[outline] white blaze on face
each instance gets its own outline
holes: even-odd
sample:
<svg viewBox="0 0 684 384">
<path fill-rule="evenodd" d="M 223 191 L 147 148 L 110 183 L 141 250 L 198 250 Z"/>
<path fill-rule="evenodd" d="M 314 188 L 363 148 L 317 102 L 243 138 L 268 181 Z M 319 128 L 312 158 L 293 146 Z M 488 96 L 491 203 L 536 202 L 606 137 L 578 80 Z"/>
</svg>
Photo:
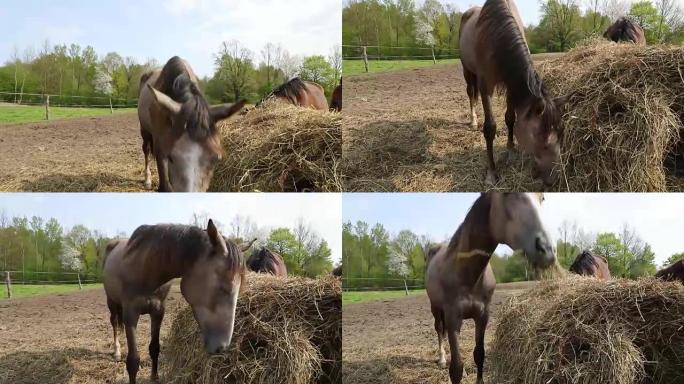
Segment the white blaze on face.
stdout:
<svg viewBox="0 0 684 384">
<path fill-rule="evenodd" d="M 172 186 L 175 191 L 199 191 L 202 181 L 201 159 L 204 152 L 202 145 L 192 140 L 187 133 L 184 133 L 178 141 L 174 145 L 171 156 L 173 160 L 172 164 L 169 164 L 169 170 Z"/>
</svg>

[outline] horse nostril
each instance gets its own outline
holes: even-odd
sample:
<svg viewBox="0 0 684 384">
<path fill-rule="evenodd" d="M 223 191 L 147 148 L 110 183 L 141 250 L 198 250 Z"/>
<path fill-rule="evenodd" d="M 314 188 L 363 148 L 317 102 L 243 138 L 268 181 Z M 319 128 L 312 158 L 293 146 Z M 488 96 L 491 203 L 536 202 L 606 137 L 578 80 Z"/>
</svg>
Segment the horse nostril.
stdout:
<svg viewBox="0 0 684 384">
<path fill-rule="evenodd" d="M 541 238 L 539 237 L 537 237 L 535 243 L 535 247 L 538 252 L 544 254 L 546 253 L 546 247 L 543 246 L 543 242 Z"/>
</svg>

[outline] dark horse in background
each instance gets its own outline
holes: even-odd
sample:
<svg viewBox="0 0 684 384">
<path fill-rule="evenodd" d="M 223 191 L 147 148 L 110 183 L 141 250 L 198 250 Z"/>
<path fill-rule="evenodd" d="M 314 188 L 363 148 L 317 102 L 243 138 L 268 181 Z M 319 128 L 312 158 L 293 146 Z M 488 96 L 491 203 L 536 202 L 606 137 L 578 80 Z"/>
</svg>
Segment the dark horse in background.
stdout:
<svg viewBox="0 0 684 384">
<path fill-rule="evenodd" d="M 588 251 L 584 251 L 578 255 L 569 269 L 573 273 L 584 276 L 592 276 L 602 280 L 609 280 L 611 277 L 607 260 L 601 256 L 595 255 Z"/>
<path fill-rule="evenodd" d="M 646 43 L 645 35 L 643 30 L 637 23 L 626 17 L 620 17 L 606 30 L 603 36 L 608 39 L 615 42 L 632 42 L 641 45 L 645 45 Z"/>
<path fill-rule="evenodd" d="M 328 110 L 328 106 L 323 87 L 316 83 L 307 81 L 303 81 L 299 78 L 295 77 L 276 88 L 256 105 L 257 107 L 269 100 L 276 100 L 285 102 L 297 106 L 319 110 Z"/>
<path fill-rule="evenodd" d="M 443 340 L 448 337 L 451 359 L 449 370 L 451 382 L 457 384 L 462 381 L 463 365 L 459 351 L 458 340 L 463 320 L 473 318 L 475 323 L 476 345 L 473 354 L 477 367 L 477 383 L 482 384 L 485 354 L 484 345 L 486 327 L 489 319 L 489 306 L 495 287 L 495 278 L 489 262 L 492 254 L 499 244 L 505 244 L 515 250 L 522 250 L 530 263 L 536 268 L 546 269 L 555 264 L 556 257 L 554 244 L 541 219 L 540 212 L 543 195 L 528 193 L 506 193 L 492 192 L 479 195 L 448 244 L 440 244 L 427 249 L 425 257 L 429 261 L 426 274 L 426 286 L 438 338 L 440 367 L 446 367 L 446 361 Z"/>
<path fill-rule="evenodd" d="M 247 261 L 247 268 L 251 271 L 259 273 L 265 273 L 283 277 L 287 276 L 287 269 L 284 261 L 281 255 L 272 251 L 265 247 L 262 247 L 259 251 L 253 252 Z"/>
<path fill-rule="evenodd" d="M 158 171 L 160 192 L 203 192 L 207 190 L 216 164 L 222 157 L 223 151 L 216 123 L 238 112 L 244 105 L 244 100 L 232 105 L 227 104 L 211 107 L 199 88 L 197 77 L 186 61 L 176 56 L 170 59 L 163 68 L 147 72 L 141 77 L 138 112 L 143 142 L 145 187 L 151 189 L 151 175 L 149 167 L 149 156 L 152 151 L 155 157 Z"/>
<path fill-rule="evenodd" d="M 540 176 L 547 187 L 556 181 L 555 166 L 559 159 L 562 136 L 561 109 L 567 98 L 553 98 L 534 67 L 523 30 L 524 26 L 513 0 L 487 0 L 483 7 L 473 7 L 463 14 L 460 27 L 460 53 L 471 109 L 471 126 L 477 127 L 475 108 L 478 95 L 482 98 L 484 113 L 483 133 L 486 142 L 488 167 L 486 181 L 493 186 L 498 180 L 494 158 L 493 145 L 497 130 L 492 105 L 492 95 L 497 88 L 506 89 L 506 106 L 505 120 L 508 130 L 508 149 L 514 151 L 514 137 L 524 152 L 533 155 L 536 165 L 536 176 Z"/>
<path fill-rule="evenodd" d="M 667 267 L 657 272 L 655 276 L 660 279 L 667 281 L 679 281 L 684 283 L 684 260 L 680 260 Z"/>
<path fill-rule="evenodd" d="M 151 380 L 158 380 L 159 333 L 165 310 L 165 301 L 170 289 L 172 279 L 180 277 L 182 295 L 191 307 L 202 334 L 205 351 L 210 354 L 222 353 L 229 347 L 232 337 L 239 291 L 244 282 L 245 270 L 242 252 L 233 242 L 225 240 L 210 219 L 206 231 L 194 226 L 163 224 L 150 226 L 146 225 L 138 227 L 128 239 L 114 240 L 107 245 L 104 266 L 104 285 L 114 338 L 115 351 L 114 355 L 117 360 L 121 357 L 118 331 L 125 328 L 128 351 L 126 366 L 130 383 L 135 384 L 140 361 L 136 341 L 136 329 L 140 315 L 149 313 L 151 320 L 151 339 L 149 350 L 152 362 Z"/>
<path fill-rule="evenodd" d="M 330 109 L 332 111 L 341 112 L 342 110 L 342 78 L 340 78 L 340 83 L 334 90 L 331 98 Z"/>
</svg>

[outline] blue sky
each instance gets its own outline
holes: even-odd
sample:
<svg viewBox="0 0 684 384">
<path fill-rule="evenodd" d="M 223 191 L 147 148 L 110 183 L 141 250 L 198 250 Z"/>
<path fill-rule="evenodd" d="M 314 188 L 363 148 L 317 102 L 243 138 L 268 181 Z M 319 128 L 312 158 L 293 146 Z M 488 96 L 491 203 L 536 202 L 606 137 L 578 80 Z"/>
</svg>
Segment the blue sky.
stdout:
<svg viewBox="0 0 684 384">
<path fill-rule="evenodd" d="M 131 56 L 140 61 L 155 57 L 161 64 L 176 54 L 186 58 L 200 76 L 213 74 L 213 56 L 218 50 L 222 41 L 238 39 L 257 55 L 266 42 L 279 43 L 292 54 L 303 55 L 322 54 L 327 56 L 333 47 L 341 42 L 341 14 L 342 0 L 191 0 L 114 0 L 101 1 L 67 0 L 58 1 L 42 0 L 3 1 L 0 10 L 0 62 L 8 61 L 16 45 L 22 53 L 27 46 L 33 46 L 38 52 L 47 38 L 51 45 L 77 43 L 83 46 L 92 45 L 100 56 L 115 50 L 124 57 Z"/>
<path fill-rule="evenodd" d="M 328 242 L 332 252 L 333 260 L 341 260 L 341 195 L 332 193 L 320 194 L 262 194 L 258 193 L 204 194 L 142 194 L 116 193 L 5 193 L 0 195 L 0 212 L 4 212 L 7 216 L 39 216 L 46 219 L 54 217 L 65 227 L 69 228 L 77 224 L 83 224 L 90 228 L 99 230 L 111 236 L 121 232 L 129 234 L 140 224 L 173 223 L 189 223 L 194 212 L 199 214 L 205 212 L 212 218 L 227 225 L 237 214 L 250 217 L 258 226 L 271 228 L 282 227 L 292 228 L 301 216 L 318 234 Z"/>
<path fill-rule="evenodd" d="M 684 194 L 668 193 L 670 194 L 590 193 L 566 194 L 547 194 L 542 207 L 542 217 L 553 237 L 558 236 L 558 229 L 563 220 L 574 221 L 586 232 L 619 232 L 622 226 L 626 223 L 636 231 L 642 239 L 651 245 L 656 255 L 656 263 L 659 267 L 672 254 L 684 251 L 681 232 L 684 227 Z M 363 220 L 370 224 L 381 222 L 393 235 L 404 229 L 409 229 L 418 234 L 426 234 L 438 241 L 449 239 L 463 219 L 467 211 L 479 194 L 456 193 L 444 194 L 403 194 L 344 194 L 343 199 L 343 217 L 345 222 Z M 501 245 L 496 252 L 511 253 L 510 248 Z"/>
</svg>

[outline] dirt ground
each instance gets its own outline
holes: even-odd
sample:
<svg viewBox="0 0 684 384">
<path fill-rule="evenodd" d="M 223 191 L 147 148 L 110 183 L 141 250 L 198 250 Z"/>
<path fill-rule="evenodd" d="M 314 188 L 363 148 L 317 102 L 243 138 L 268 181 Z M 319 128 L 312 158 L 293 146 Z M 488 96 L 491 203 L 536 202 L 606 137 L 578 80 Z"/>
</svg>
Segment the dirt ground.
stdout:
<svg viewBox="0 0 684 384">
<path fill-rule="evenodd" d="M 7 125 L 0 125 L 0 191 L 69 191 L 73 192 L 134 191 L 143 191 L 143 156 L 141 148 L 142 143 L 137 113 L 123 113 L 112 116 L 57 120 L 53 121 Z M 156 183 L 156 166 L 152 162 L 153 183 Z"/>
<path fill-rule="evenodd" d="M 114 361 L 112 335 L 104 289 L 91 289 L 76 293 L 42 296 L 4 301 L 0 301 L 0 383 L 26 384 L 33 383 L 73 384 L 110 383 L 129 383 L 125 367 L 126 344 L 125 335 L 121 337 L 123 359 L 119 362 Z M 141 369 L 138 374 L 139 383 L 149 383 L 150 361 L 148 350 L 150 327 L 149 316 L 145 315 L 140 318 L 137 334 L 141 359 Z M 161 329 L 162 339 L 170 329 L 174 310 L 183 301 L 178 285 L 174 285 L 167 302 L 167 313 Z M 160 363 L 164 361 L 164 346 L 162 341 Z"/>
<path fill-rule="evenodd" d="M 407 384 L 426 384 L 449 383 L 448 369 L 440 369 L 436 363 L 438 355 L 437 338 L 427 296 L 423 295 L 397 299 L 345 305 L 343 309 L 343 375 L 345 384 L 378 384 L 382 383 Z M 497 324 L 500 320 L 498 314 L 501 304 L 511 296 L 519 294 L 532 287 L 534 283 L 521 283 L 499 284 L 492 299 L 490 319 L 486 334 L 486 352 L 494 336 Z M 472 320 L 465 320 L 459 340 L 461 353 L 465 369 L 463 384 L 475 383 L 476 369 L 472 355 L 474 347 L 474 324 Z M 485 376 L 487 371 L 487 360 L 485 360 Z"/>
</svg>

